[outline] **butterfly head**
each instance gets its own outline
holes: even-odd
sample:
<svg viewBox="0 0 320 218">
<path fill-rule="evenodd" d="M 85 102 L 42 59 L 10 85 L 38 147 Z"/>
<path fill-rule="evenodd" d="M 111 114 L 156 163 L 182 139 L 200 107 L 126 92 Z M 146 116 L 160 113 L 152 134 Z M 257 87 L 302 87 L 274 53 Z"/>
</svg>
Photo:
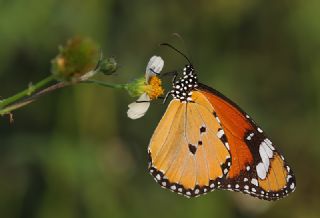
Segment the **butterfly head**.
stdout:
<svg viewBox="0 0 320 218">
<path fill-rule="evenodd" d="M 192 91 L 196 88 L 198 87 L 198 83 L 196 74 L 194 69 L 192 65 L 190 64 L 189 64 L 185 66 L 183 70 L 183 74 L 180 78 L 173 82 L 173 88 L 171 92 L 171 94 L 174 98 L 179 100 L 182 102 L 189 102 L 193 101 L 192 98 Z"/>
<path fill-rule="evenodd" d="M 179 50 L 173 46 L 167 43 L 163 43 L 159 45 L 166 46 L 167 46 L 175 51 L 181 55 L 187 60 L 188 64 L 186 65 L 185 66 L 183 70 L 183 74 L 180 78 L 176 80 L 176 77 L 174 77 L 172 90 L 170 92 L 174 99 L 177 99 L 184 103 L 191 102 L 193 102 L 192 95 L 192 91 L 196 88 L 198 87 L 198 83 L 196 74 L 191 62 L 189 58 L 183 53 Z"/>
</svg>

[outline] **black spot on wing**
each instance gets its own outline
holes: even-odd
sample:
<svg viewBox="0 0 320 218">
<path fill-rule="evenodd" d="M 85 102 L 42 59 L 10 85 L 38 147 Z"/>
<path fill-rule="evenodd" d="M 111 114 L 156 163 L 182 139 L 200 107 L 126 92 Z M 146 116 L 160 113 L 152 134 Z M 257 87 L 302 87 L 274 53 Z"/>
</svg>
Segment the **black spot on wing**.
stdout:
<svg viewBox="0 0 320 218">
<path fill-rule="evenodd" d="M 204 126 L 203 125 L 200 129 L 200 133 L 202 133 L 206 132 L 206 127 Z"/>
<path fill-rule="evenodd" d="M 195 154 L 197 150 L 197 147 L 195 145 L 189 144 L 188 143 L 189 151 L 193 154 Z"/>
</svg>

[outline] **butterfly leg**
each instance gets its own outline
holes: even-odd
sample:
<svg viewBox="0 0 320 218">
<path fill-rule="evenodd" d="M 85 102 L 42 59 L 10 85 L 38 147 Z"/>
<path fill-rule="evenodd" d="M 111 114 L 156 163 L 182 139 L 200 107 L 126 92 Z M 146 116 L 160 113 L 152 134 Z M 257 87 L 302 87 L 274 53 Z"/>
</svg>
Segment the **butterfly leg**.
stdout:
<svg viewBox="0 0 320 218">
<path fill-rule="evenodd" d="M 178 73 L 176 71 L 172 80 L 172 84 L 174 84 L 176 80 Z"/>
<path fill-rule="evenodd" d="M 134 101 L 137 103 L 146 103 L 151 101 Z"/>
<path fill-rule="evenodd" d="M 173 93 L 172 89 L 171 91 L 167 92 L 164 98 L 163 103 L 164 105 L 166 103 L 167 99 L 169 96 L 169 95 Z"/>
<path fill-rule="evenodd" d="M 170 92 L 168 92 L 165 97 L 157 97 L 160 99 L 164 99 L 163 102 L 163 104 L 165 104 L 167 99 L 170 93 L 171 95 L 171 92 Z M 135 101 L 135 103 L 147 103 L 152 101 Z"/>
</svg>

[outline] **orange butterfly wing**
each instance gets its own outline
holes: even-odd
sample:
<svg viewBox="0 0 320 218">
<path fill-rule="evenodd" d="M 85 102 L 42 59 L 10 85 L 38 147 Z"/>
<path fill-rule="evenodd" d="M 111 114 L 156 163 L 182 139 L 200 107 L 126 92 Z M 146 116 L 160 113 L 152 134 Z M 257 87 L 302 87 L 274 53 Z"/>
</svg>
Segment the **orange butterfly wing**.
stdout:
<svg viewBox="0 0 320 218">
<path fill-rule="evenodd" d="M 230 170 L 226 178 L 226 181 L 220 188 L 231 190 L 240 191 L 267 200 L 276 200 L 287 195 L 289 193 L 294 191 L 296 185 L 295 178 L 292 171 L 285 161 L 283 157 L 274 147 L 271 141 L 265 135 L 261 129 L 256 125 L 252 119 L 233 102 L 217 91 L 207 86 L 200 84 L 199 89 L 200 93 L 204 95 L 213 107 L 216 113 L 214 115 L 218 118 L 225 133 L 227 140 L 230 145 L 231 161 L 232 162 Z"/>
<path fill-rule="evenodd" d="M 228 173 L 230 166 L 230 155 L 229 151 L 221 140 L 217 137 L 217 133 L 220 126 L 217 122 L 212 122 L 211 116 L 213 111 L 212 107 L 208 104 L 209 108 L 211 107 L 211 112 L 206 108 L 200 107 L 196 104 L 190 103 L 182 103 L 178 100 L 172 100 L 152 137 L 148 150 L 150 159 L 149 166 L 149 171 L 160 185 L 171 190 L 189 197 L 205 193 L 218 187 L 221 183 L 221 179 Z"/>
</svg>

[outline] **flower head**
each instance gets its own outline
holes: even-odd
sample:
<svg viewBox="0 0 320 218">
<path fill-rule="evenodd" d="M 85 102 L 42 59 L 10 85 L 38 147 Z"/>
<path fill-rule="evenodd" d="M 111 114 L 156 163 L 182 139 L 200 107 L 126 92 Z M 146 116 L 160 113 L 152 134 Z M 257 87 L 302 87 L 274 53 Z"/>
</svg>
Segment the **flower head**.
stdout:
<svg viewBox="0 0 320 218">
<path fill-rule="evenodd" d="M 99 52 L 99 48 L 95 42 L 88 38 L 75 37 L 67 41 L 66 45 L 59 47 L 59 53 L 52 61 L 52 74 L 54 74 L 57 79 L 64 81 L 70 81 L 74 79 L 74 78 L 78 78 L 95 68 L 98 62 L 100 53 Z"/>
<path fill-rule="evenodd" d="M 128 105 L 129 108 L 127 112 L 128 117 L 132 119 L 136 119 L 141 118 L 145 114 L 148 109 L 150 105 L 150 101 L 156 99 L 160 96 L 164 94 L 164 90 L 162 87 L 162 83 L 159 77 L 157 77 L 160 73 L 164 65 L 164 62 L 162 58 L 158 56 L 152 56 L 148 64 L 146 69 L 145 78 L 138 79 L 128 85 L 127 89 L 132 96 L 139 96 L 138 100 Z"/>
</svg>

